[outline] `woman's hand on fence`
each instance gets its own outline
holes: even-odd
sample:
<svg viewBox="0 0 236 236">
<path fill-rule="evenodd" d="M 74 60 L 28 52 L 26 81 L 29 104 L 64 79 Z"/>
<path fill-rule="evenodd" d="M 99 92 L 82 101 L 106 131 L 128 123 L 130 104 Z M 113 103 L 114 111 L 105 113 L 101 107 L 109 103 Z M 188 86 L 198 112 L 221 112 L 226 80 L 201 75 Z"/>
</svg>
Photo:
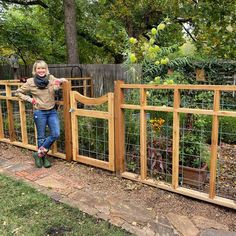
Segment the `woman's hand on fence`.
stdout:
<svg viewBox="0 0 236 236">
<path fill-rule="evenodd" d="M 35 105 L 37 103 L 35 99 L 33 97 L 31 101 L 32 105 Z"/>
<path fill-rule="evenodd" d="M 58 86 L 62 84 L 64 82 L 69 81 L 67 79 L 63 78 L 59 79 L 56 79 L 54 83 L 54 84 Z"/>
<path fill-rule="evenodd" d="M 62 78 L 60 79 L 61 83 L 66 82 L 68 82 L 68 80 L 64 78 Z"/>
</svg>

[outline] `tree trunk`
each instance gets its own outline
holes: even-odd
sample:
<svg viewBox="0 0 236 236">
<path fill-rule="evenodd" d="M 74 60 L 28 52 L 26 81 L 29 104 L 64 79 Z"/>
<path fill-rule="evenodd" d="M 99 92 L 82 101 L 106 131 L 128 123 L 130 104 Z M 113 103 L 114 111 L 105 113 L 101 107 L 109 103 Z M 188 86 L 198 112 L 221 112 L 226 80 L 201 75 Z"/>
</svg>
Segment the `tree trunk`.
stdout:
<svg viewBox="0 0 236 236">
<path fill-rule="evenodd" d="M 67 59 L 69 64 L 75 64 L 79 63 L 78 49 L 77 40 L 76 20 L 76 5 L 75 0 L 65 0 L 63 1 L 64 5 L 64 20 L 65 34 L 67 50 Z"/>
</svg>

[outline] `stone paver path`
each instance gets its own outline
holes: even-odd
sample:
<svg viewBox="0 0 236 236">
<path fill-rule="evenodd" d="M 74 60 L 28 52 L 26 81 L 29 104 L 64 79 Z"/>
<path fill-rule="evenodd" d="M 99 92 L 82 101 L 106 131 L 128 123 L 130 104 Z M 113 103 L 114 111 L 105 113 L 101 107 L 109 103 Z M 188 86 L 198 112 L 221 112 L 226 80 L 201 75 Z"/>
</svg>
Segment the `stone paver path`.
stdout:
<svg viewBox="0 0 236 236">
<path fill-rule="evenodd" d="M 7 157 L 0 154 L 0 172 L 10 175 L 17 179 L 20 179 L 27 182 L 32 186 L 42 192 L 48 195 L 55 200 L 78 208 L 83 211 L 96 217 L 104 219 L 115 225 L 119 226 L 137 235 L 144 236 L 176 236 L 180 235 L 187 236 L 224 236 L 236 236 L 236 232 L 229 232 L 227 226 L 217 223 L 216 221 L 207 219 L 201 216 L 195 216 L 191 218 L 174 213 L 170 213 L 164 216 L 152 209 L 141 204 L 136 204 L 134 199 L 120 197 L 111 192 L 103 192 L 103 189 L 90 188 L 97 180 L 92 183 L 80 180 L 79 175 L 77 179 L 75 173 L 72 177 L 62 166 L 68 165 L 65 161 L 53 159 L 53 167 L 49 169 L 38 169 L 34 167 L 33 159 L 29 156 L 24 159 L 19 160 L 13 157 Z"/>
</svg>

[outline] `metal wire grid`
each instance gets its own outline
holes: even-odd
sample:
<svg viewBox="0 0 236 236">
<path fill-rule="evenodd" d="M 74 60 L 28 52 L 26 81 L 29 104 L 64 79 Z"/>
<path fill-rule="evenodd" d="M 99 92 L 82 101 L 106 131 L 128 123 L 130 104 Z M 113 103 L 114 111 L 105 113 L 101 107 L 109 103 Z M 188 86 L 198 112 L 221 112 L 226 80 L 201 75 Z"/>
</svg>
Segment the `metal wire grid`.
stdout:
<svg viewBox="0 0 236 236">
<path fill-rule="evenodd" d="M 218 151 L 217 170 L 216 193 L 217 196 L 225 197 L 234 200 L 236 200 L 236 160 L 235 161 L 236 153 L 236 138 L 235 129 L 231 132 L 227 129 L 224 122 L 225 122 L 223 118 L 220 118 L 219 131 L 219 147 Z M 236 124 L 236 118 L 231 118 L 231 122 Z M 227 137 L 227 140 L 231 140 L 230 144 L 225 142 Z"/>
<path fill-rule="evenodd" d="M 223 110 L 227 110 L 236 111 L 236 102 L 235 91 L 225 91 L 221 92 L 220 109 Z"/>
<path fill-rule="evenodd" d="M 8 116 L 7 109 L 6 100 L 1 100 L 2 117 L 3 121 L 3 126 L 4 138 L 9 139 L 10 137 L 9 131 Z"/>
<path fill-rule="evenodd" d="M 105 161 L 109 161 L 109 155 L 108 134 L 108 121 L 104 119 L 93 118 L 87 117 L 78 117 L 78 140 L 79 148 L 78 152 L 80 156 L 81 155 L 100 160 Z"/>
<path fill-rule="evenodd" d="M 187 108 L 193 108 L 198 109 L 196 108 L 203 109 L 213 109 L 214 97 L 214 93 L 213 91 L 195 90 L 181 90 L 180 92 L 181 102 L 180 107 Z"/>
<path fill-rule="evenodd" d="M 125 89 L 124 92 L 124 96 L 125 104 L 135 105 L 139 105 L 140 103 L 140 89 Z"/>
<path fill-rule="evenodd" d="M 147 105 L 152 106 L 166 106 L 173 107 L 174 99 L 174 92 L 173 90 L 165 89 L 149 89 L 147 90 L 146 91 L 147 101 Z"/>
<path fill-rule="evenodd" d="M 148 167 L 147 165 L 148 174 L 147 172 L 148 177 L 149 177 L 170 183 L 172 178 L 172 138 L 173 128 L 172 130 L 173 118 L 172 113 L 160 112 L 153 112 L 148 116 L 150 117 L 147 121 L 147 161 Z"/>
<path fill-rule="evenodd" d="M 27 102 L 25 104 L 26 120 L 27 133 L 28 139 L 28 143 L 32 145 L 36 145 L 36 141 L 35 128 L 33 117 L 33 109 L 32 104 L 31 104 Z"/>
<path fill-rule="evenodd" d="M 63 108 L 61 105 L 60 108 L 58 110 L 58 115 L 60 122 L 60 136 L 58 140 L 57 141 L 57 151 L 61 153 L 65 153 L 65 131 L 64 124 L 65 120 L 64 122 Z M 70 132 L 72 131 L 68 131 L 66 132 Z"/>
<path fill-rule="evenodd" d="M 13 111 L 14 127 L 14 135 L 15 141 L 23 142 L 22 141 L 21 124 L 20 118 L 19 105 L 18 101 L 13 101 L 12 103 L 13 107 Z"/>
<path fill-rule="evenodd" d="M 125 167 L 126 171 L 133 173 L 140 174 L 140 124 L 139 113 L 137 113 L 137 111 L 130 110 L 126 110 L 124 111 L 125 127 Z"/>
<path fill-rule="evenodd" d="M 180 157 L 179 170 L 179 182 L 180 186 L 185 186 L 183 187 L 193 189 L 204 192 L 209 192 L 210 162 L 210 147 L 211 137 L 212 117 L 205 115 L 181 114 L 180 129 L 180 148 L 179 153 Z M 203 122 L 208 121 L 208 125 Z"/>
</svg>

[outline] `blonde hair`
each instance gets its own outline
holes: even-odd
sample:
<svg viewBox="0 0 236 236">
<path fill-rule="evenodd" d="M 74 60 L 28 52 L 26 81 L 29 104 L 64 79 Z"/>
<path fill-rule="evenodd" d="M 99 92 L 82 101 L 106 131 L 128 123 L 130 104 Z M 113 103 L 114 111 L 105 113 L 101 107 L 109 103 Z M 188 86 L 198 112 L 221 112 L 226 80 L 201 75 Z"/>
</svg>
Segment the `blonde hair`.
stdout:
<svg viewBox="0 0 236 236">
<path fill-rule="evenodd" d="M 44 68 L 46 69 L 46 75 L 50 74 L 49 73 L 49 71 L 48 66 L 46 62 L 42 60 L 37 60 L 34 64 L 32 70 L 32 75 L 35 76 L 36 74 L 36 70 L 37 66 L 41 66 L 39 67 Z"/>
</svg>

